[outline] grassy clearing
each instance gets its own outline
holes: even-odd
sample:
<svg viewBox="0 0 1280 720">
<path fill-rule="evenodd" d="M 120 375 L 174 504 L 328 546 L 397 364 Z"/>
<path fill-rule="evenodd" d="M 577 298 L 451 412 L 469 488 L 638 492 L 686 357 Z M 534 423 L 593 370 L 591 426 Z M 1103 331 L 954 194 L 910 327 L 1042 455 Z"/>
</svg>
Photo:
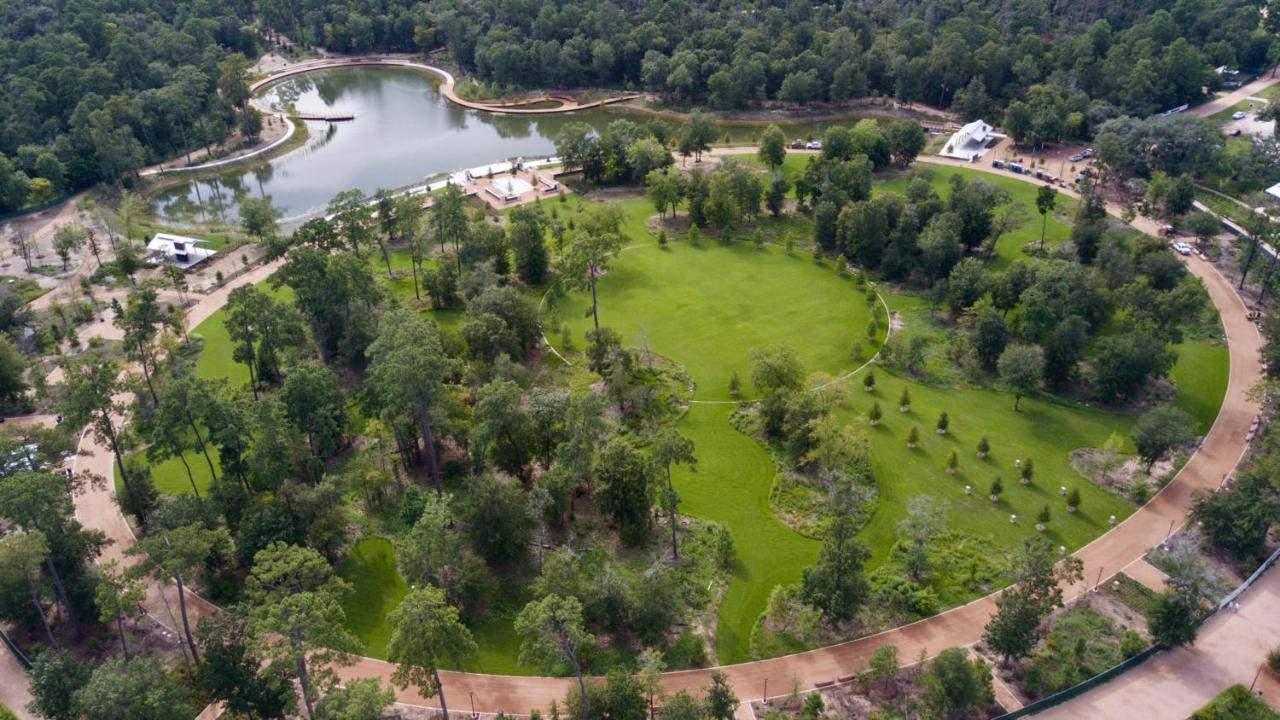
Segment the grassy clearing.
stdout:
<svg viewBox="0 0 1280 720">
<path fill-rule="evenodd" d="M 47 293 L 52 288 L 45 288 L 32 279 L 0 275 L 0 283 L 7 285 L 10 291 L 19 298 L 22 304 L 26 304 Z"/>
<path fill-rule="evenodd" d="M 865 431 L 871 442 L 873 464 L 880 488 L 880 506 L 860 535 L 872 553 L 871 567 L 882 564 L 896 540 L 896 523 L 904 517 L 908 500 L 929 495 L 948 505 L 949 528 L 989 542 L 991 547 L 1010 548 L 1036 533 L 1033 526 L 1040 509 L 1047 504 L 1053 516 L 1044 535 L 1055 544 L 1075 549 L 1107 529 L 1109 515 L 1122 519 L 1132 511 L 1132 506 L 1086 481 L 1070 466 L 1069 455 L 1072 449 L 1103 446 L 1112 435 L 1126 443 L 1132 416 L 1090 409 L 1046 399 L 1023 398 L 1020 412 L 1013 411 L 1013 395 L 992 390 L 935 388 L 878 370 L 875 393 L 850 392 L 848 401 L 835 412 L 842 419 Z M 1078 513 L 1067 513 L 1059 487 L 1078 488 L 1083 499 Z M 1034 459 L 1035 474 L 1030 486 L 1020 485 L 1014 459 Z M 885 409 L 879 426 L 871 429 L 865 415 L 874 401 Z M 904 386 L 909 387 L 912 403 L 908 413 L 897 411 L 897 400 Z M 988 490 L 995 477 L 1000 477 L 1005 490 L 997 503 L 988 499 Z M 938 435 L 933 428 L 942 411 L 949 413 L 950 425 L 947 435 Z M 992 450 L 986 459 L 977 459 L 975 448 L 982 436 L 988 437 Z M 946 475 L 945 468 L 950 451 L 955 450 L 960 460 L 956 475 Z M 919 428 L 920 441 L 915 449 L 906 448 L 906 438 L 912 426 Z M 964 494 L 966 484 L 972 487 L 972 495 Z"/>
<path fill-rule="evenodd" d="M 696 443 L 698 462 L 696 474 L 678 467 L 675 477 L 684 513 L 724 523 L 732 531 L 737 563 L 719 611 L 716 642 L 719 663 L 741 662 L 750 658 L 750 633 L 774 586 L 798 582 L 803 568 L 813 564 L 820 544 L 789 529 L 773 515 L 768 501 L 776 470 L 771 457 L 759 443 L 733 429 L 729 423 L 732 404 L 694 405 L 680 423 L 679 429 Z"/>
<path fill-rule="evenodd" d="M 836 374 L 858 367 L 851 350 L 857 342 L 869 357 L 885 332 L 881 307 L 869 308 L 852 280 L 839 277 L 830 263 L 818 267 L 806 253 L 788 256 L 776 246 L 757 251 L 747 243 L 722 244 L 708 237 L 697 247 L 673 238 L 669 250 L 658 249 L 648 221 L 653 209 L 644 198 L 612 198 L 624 211 L 624 230 L 631 244 L 600 283 L 601 322 L 618 330 L 629 345 L 643 346 L 683 364 L 695 382 L 694 398 L 720 402 L 692 405 L 679 428 L 697 443 L 698 472 L 676 471 L 685 513 L 727 524 L 734 536 L 738 563 L 719 610 L 716 641 L 719 663 L 749 660 L 751 630 L 775 585 L 795 582 L 817 555 L 818 543 L 789 530 L 775 518 L 768 503 L 776 469 L 764 447 L 729 425 L 728 378 L 736 371 L 751 396 L 749 350 L 781 341 L 795 348 L 807 370 Z M 1025 399 L 1021 413 L 1012 411 L 1012 396 L 987 389 L 939 389 L 877 368 L 877 391 L 867 396 L 855 382 L 837 416 L 868 431 L 881 502 L 861 536 L 873 553 L 872 569 L 886 562 L 909 497 L 928 494 L 948 502 L 950 526 L 999 554 L 1034 533 L 1034 517 L 1046 503 L 1053 514 L 1046 535 L 1055 543 L 1075 549 L 1107 529 L 1108 516 L 1126 517 L 1132 506 L 1084 481 L 1068 464 L 1071 449 L 1102 446 L 1115 437 L 1124 445 L 1133 417 L 1042 399 Z M 340 570 L 357 588 L 348 610 L 352 628 L 373 656 L 383 656 L 389 631 L 384 618 L 407 590 L 395 571 L 392 546 L 386 539 L 363 539 Z M 1207 341 L 1184 344 L 1173 376 L 1179 387 L 1179 404 L 1201 422 L 1212 421 L 1225 388 L 1226 349 Z M 524 601 L 515 591 L 501 593 L 488 621 L 472 629 L 482 650 L 465 669 L 492 673 L 527 674 L 515 659 L 519 643 L 510 623 Z M 956 173 L 1001 185 L 1030 210 L 1030 220 L 997 245 L 998 266 L 1022 255 L 1022 247 L 1039 237 L 1039 217 L 1034 210 L 1035 186 L 966 169 L 935 169 L 932 181 L 945 198 L 948 178 Z M 219 312 L 196 329 L 206 341 L 199 374 L 247 382 L 247 370 L 230 360 L 231 347 Z M 583 293 L 563 297 L 552 312 L 580 345 L 590 322 Z M 392 252 L 393 279 L 387 279 L 380 256 L 369 260 L 397 299 L 406 303 L 414 298 L 407 252 Z M 1072 202 L 1060 197 L 1057 216 L 1048 219 L 1048 243 L 1065 240 Z M 595 202 L 576 195 L 546 206 L 565 220 Z M 890 296 L 887 302 L 910 323 L 923 302 L 914 296 Z M 1018 484 L 1013 458 L 1034 458 L 1037 476 L 1029 488 Z M 1080 512 L 1067 514 L 1057 487 L 1078 487 L 1083 497 Z M 879 428 L 868 428 L 864 415 L 874 400 L 886 410 Z M 185 491 L 185 471 L 175 466 L 154 472 L 174 478 L 173 491 Z M 992 456 L 979 462 L 972 450 L 983 434 L 991 438 Z M 1006 490 L 998 504 L 986 500 L 987 488 L 998 474 Z M 898 414 L 895 402 L 903 386 L 911 388 L 912 412 Z M 951 413 L 951 431 L 943 437 L 932 431 L 941 410 Z M 960 453 L 960 472 L 949 477 L 943 469 L 951 448 Z M 877 191 L 905 189 L 904 174 L 877 184 Z M 922 440 L 915 450 L 905 448 L 906 432 L 918 425 Z M 873 344 L 867 340 L 866 327 L 874 311 L 881 325 Z M 807 157 L 791 154 L 785 171 L 800 172 Z M 444 326 L 455 323 L 460 312 L 432 313 Z M 785 233 L 787 221 L 772 221 Z"/>
<path fill-rule="evenodd" d="M 1204 341 L 1189 341 L 1174 346 L 1178 359 L 1171 371 L 1170 376 L 1177 388 L 1175 404 L 1194 418 L 1196 422 L 1195 433 L 1200 434 L 1207 433 L 1217 415 L 1224 397 L 1229 376 L 1229 350 L 1224 344 Z"/>
<path fill-rule="evenodd" d="M 1212 114 L 1208 117 L 1215 121 L 1222 122 L 1229 121 L 1234 113 L 1240 111 L 1248 112 L 1257 104 L 1256 101 L 1242 100 L 1229 107 Z"/>
<path fill-rule="evenodd" d="M 853 280 L 839 277 L 828 262 L 819 269 L 807 254 L 786 255 L 783 250 L 767 246 L 759 251 L 745 243 L 721 244 L 709 239 L 696 246 L 674 241 L 666 251 L 652 244 L 625 251 L 599 283 L 601 324 L 617 329 L 627 344 L 651 349 L 684 365 L 695 382 L 697 400 L 729 400 L 729 379 L 736 372 L 742 381 L 744 394 L 751 395 L 749 354 L 752 349 L 780 343 L 793 347 L 806 369 L 834 374 L 857 365 L 850 356 L 855 343 L 863 347 L 867 357 L 873 354 L 866 330 L 873 316 Z M 591 324 L 588 295 L 576 292 L 558 301 L 554 312 L 581 348 Z M 880 329 L 886 324 L 882 308 L 874 312 Z M 883 338 L 884 330 L 876 331 L 876 344 Z"/>
<path fill-rule="evenodd" d="M 409 588 L 397 572 L 392 543 L 384 538 L 373 537 L 363 539 L 356 543 L 337 571 L 337 575 L 352 585 L 353 590 L 343 603 L 348 628 L 364 645 L 363 652 L 371 657 L 384 658 L 391 631 L 387 616 L 409 592 Z"/>
</svg>

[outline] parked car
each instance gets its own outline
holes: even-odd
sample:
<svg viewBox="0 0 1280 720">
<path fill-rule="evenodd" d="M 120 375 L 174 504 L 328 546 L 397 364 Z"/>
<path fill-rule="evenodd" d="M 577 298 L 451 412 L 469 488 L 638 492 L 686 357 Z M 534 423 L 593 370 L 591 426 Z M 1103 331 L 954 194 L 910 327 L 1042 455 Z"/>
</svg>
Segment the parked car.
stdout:
<svg viewBox="0 0 1280 720">
<path fill-rule="evenodd" d="M 1247 113 L 1243 111 L 1237 111 L 1232 114 L 1231 119 L 1236 121 L 1245 119 L 1247 117 Z"/>
<path fill-rule="evenodd" d="M 1025 170 L 1024 166 L 1018 163 L 1010 162 L 1012 163 L 1008 163 L 1008 167 L 1009 171 L 1018 174 L 1023 174 Z"/>
<path fill-rule="evenodd" d="M 1070 156 L 1069 159 L 1072 162 L 1079 162 L 1084 160 L 1084 155 L 1080 153 L 1077 153 Z"/>
<path fill-rule="evenodd" d="M 1184 242 L 1176 241 L 1171 244 L 1172 249 L 1183 256 L 1189 256 L 1194 252 L 1191 246 Z"/>
<path fill-rule="evenodd" d="M 789 145 L 789 149 L 803 149 L 805 146 L 805 141 L 802 139 L 794 139 Z"/>
<path fill-rule="evenodd" d="M 1087 158 L 1093 157 L 1097 153 L 1093 147 L 1088 147 L 1081 153 L 1082 157 Z"/>
<path fill-rule="evenodd" d="M 811 150 L 821 150 L 823 146 L 821 141 L 814 140 L 806 144 L 806 149 Z"/>
<path fill-rule="evenodd" d="M 998 159 L 993 159 L 991 163 L 993 168 L 999 169 L 1003 169 L 1006 167 L 1006 163 L 1002 160 Z"/>
</svg>

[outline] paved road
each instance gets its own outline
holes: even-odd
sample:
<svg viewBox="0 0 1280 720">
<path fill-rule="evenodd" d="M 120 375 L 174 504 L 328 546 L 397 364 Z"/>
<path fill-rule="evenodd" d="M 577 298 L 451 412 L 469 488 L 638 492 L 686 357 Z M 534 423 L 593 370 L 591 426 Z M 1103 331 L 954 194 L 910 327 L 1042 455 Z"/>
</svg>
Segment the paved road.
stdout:
<svg viewBox="0 0 1280 720">
<path fill-rule="evenodd" d="M 1048 720 L 1073 720 L 1077 718 L 1142 718 L 1146 720 L 1180 720 L 1187 717 L 1227 687 L 1239 683 L 1249 687 L 1269 650 L 1280 645 L 1280 570 L 1273 568 L 1243 595 L 1239 612 L 1221 612 L 1206 622 L 1195 645 L 1161 653 L 1139 667 L 1073 700 L 1037 715 Z M 1272 707 L 1280 709 L 1280 684 L 1268 672 L 1262 672 L 1257 688 Z"/>
<path fill-rule="evenodd" d="M 1232 92 L 1219 97 L 1211 101 L 1190 109 L 1190 113 L 1201 116 L 1208 116 L 1233 106 L 1238 103 L 1279 82 L 1280 78 L 1273 78 L 1269 73 L 1256 80 Z"/>
</svg>

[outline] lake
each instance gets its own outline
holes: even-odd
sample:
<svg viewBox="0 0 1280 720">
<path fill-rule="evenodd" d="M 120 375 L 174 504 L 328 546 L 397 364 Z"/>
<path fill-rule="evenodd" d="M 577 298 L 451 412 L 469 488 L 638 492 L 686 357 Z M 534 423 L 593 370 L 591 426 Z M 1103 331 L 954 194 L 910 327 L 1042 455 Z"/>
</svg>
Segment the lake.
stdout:
<svg viewBox="0 0 1280 720">
<path fill-rule="evenodd" d="M 173 225 L 238 221 L 238 199 L 268 195 L 290 224 L 320 213 L 334 194 L 354 187 L 371 194 L 379 188 L 397 188 L 421 183 L 426 177 L 517 157 L 539 157 L 554 154 L 554 138 L 567 123 L 584 121 L 597 126 L 620 116 L 599 110 L 540 116 L 514 116 L 477 112 L 452 105 L 439 91 L 437 79 L 416 70 L 390 67 L 344 67 L 321 70 L 284 79 L 265 88 L 259 96 L 261 104 L 283 107 L 292 104 L 300 113 L 354 114 L 355 121 L 335 123 L 307 121 L 310 136 L 304 146 L 268 162 L 238 166 L 223 173 L 165 187 L 152 197 L 152 209 L 159 221 Z"/>
<path fill-rule="evenodd" d="M 380 188 L 401 188 L 422 183 L 428 177 L 519 157 L 532 158 L 554 154 L 554 138 L 570 123 L 585 122 L 597 128 L 625 116 L 637 122 L 662 122 L 618 108 L 533 116 L 503 115 L 467 110 L 449 102 L 439 90 L 438 78 L 413 69 L 383 66 L 329 68 L 287 78 L 265 87 L 258 97 L 258 104 L 281 108 L 291 105 L 300 113 L 329 115 L 354 114 L 351 122 L 306 121 L 310 135 L 304 146 L 267 162 L 241 164 L 223 172 L 165 186 L 151 196 L 151 210 L 161 223 L 180 227 L 214 223 L 238 223 L 238 201 L 246 197 L 268 196 L 283 215 L 286 227 L 321 213 L 335 194 L 354 187 L 370 194 Z M 722 141 L 753 143 L 763 128 L 758 124 L 721 124 Z M 791 137 L 818 137 L 829 121 L 782 123 Z"/>
</svg>

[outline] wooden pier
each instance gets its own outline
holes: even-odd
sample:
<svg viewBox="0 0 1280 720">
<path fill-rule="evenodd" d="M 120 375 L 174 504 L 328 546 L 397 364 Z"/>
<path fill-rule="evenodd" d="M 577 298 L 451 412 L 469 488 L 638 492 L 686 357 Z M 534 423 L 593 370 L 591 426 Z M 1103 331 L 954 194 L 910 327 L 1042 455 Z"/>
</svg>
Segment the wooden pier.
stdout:
<svg viewBox="0 0 1280 720">
<path fill-rule="evenodd" d="M 294 116 L 301 120 L 332 122 L 341 122 L 352 121 L 356 118 L 354 114 L 326 114 L 302 113 Z"/>
</svg>

